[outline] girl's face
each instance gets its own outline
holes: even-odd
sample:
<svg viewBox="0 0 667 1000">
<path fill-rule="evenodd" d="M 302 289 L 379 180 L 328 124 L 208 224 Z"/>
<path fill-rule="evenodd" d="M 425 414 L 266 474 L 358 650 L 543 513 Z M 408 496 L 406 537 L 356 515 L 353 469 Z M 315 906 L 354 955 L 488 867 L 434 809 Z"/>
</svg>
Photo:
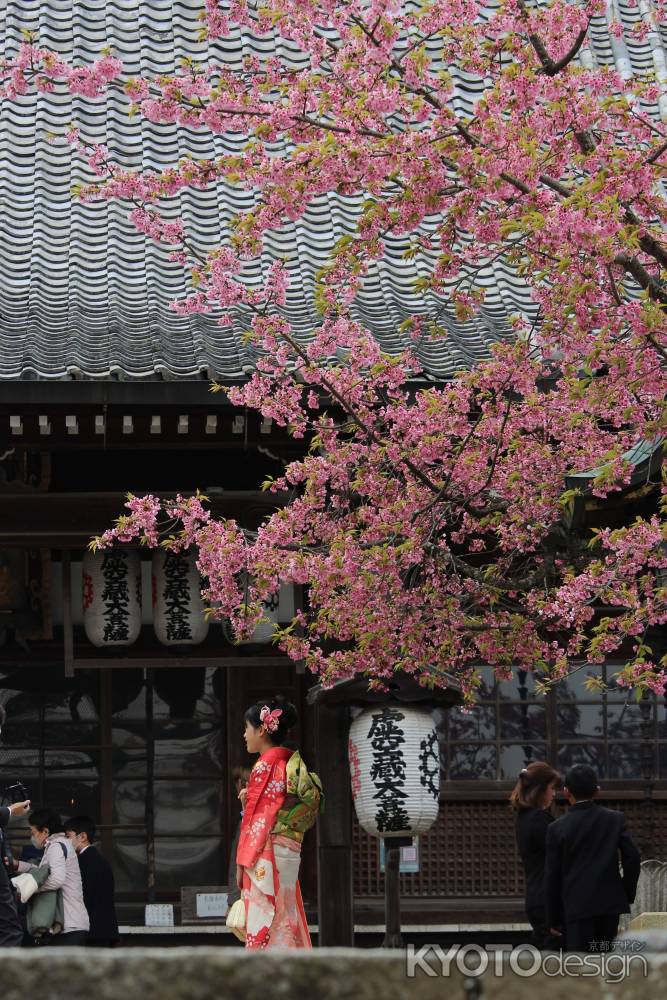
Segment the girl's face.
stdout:
<svg viewBox="0 0 667 1000">
<path fill-rule="evenodd" d="M 245 722 L 244 737 L 248 753 L 252 754 L 261 752 L 263 748 L 263 737 L 265 732 L 263 726 L 255 727 L 248 721 Z"/>
<path fill-rule="evenodd" d="M 550 807 L 553 801 L 555 793 L 555 782 L 553 782 L 548 785 L 543 794 L 542 804 L 542 808 L 546 809 Z"/>
</svg>

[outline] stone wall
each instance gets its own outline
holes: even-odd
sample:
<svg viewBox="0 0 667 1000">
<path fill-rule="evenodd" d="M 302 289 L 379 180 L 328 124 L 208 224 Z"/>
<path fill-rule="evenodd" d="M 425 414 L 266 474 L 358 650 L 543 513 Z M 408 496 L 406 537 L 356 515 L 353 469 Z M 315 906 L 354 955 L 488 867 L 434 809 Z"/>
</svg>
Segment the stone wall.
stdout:
<svg viewBox="0 0 667 1000">
<path fill-rule="evenodd" d="M 242 950 L 203 948 L 163 949 L 119 949 L 112 951 L 52 948 L 28 951 L 4 950 L 0 983 L 1 1000 L 25 1000 L 38 997 L 42 1000 L 444 1000 L 536 1000 L 594 1000 L 640 1000 L 667 995 L 667 953 L 646 955 L 647 977 L 640 962 L 632 962 L 630 976 L 616 983 L 607 983 L 600 975 L 576 977 L 544 974 L 522 975 L 506 967 L 496 976 L 493 962 L 484 977 L 467 980 L 454 963 L 447 979 L 438 974 L 431 976 L 417 968 L 414 978 L 407 977 L 405 953 L 338 949 L 317 949 L 311 952 L 247 954 Z M 439 959 L 428 956 L 430 966 L 439 971 Z"/>
</svg>

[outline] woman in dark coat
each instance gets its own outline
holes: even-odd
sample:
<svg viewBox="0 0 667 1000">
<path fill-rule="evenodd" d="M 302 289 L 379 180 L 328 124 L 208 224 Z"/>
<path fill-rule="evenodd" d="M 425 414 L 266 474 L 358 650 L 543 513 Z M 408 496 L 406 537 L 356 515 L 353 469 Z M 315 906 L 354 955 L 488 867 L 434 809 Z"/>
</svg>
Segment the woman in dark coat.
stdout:
<svg viewBox="0 0 667 1000">
<path fill-rule="evenodd" d="M 515 814 L 517 845 L 525 873 L 525 910 L 533 930 L 531 943 L 539 949 L 563 948 L 563 938 L 557 939 L 550 935 L 546 920 L 544 880 L 547 830 L 554 817 L 550 810 L 556 788 L 561 785 L 560 775 L 547 762 L 535 761 L 522 770 L 510 797 L 510 806 Z"/>
</svg>

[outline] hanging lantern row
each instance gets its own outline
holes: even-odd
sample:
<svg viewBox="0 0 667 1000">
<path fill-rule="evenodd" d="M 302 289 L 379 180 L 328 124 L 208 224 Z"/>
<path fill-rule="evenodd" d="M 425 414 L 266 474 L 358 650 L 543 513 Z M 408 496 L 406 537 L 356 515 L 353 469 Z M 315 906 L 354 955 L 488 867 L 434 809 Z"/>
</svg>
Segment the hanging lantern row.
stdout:
<svg viewBox="0 0 667 1000">
<path fill-rule="evenodd" d="M 112 549 L 86 553 L 83 560 L 83 621 L 86 637 L 97 647 L 128 646 L 134 643 L 140 634 L 142 619 L 141 561 L 136 550 Z M 185 554 L 159 549 L 152 556 L 152 603 L 154 632 L 160 643 L 166 646 L 198 645 L 206 639 L 209 627 L 201 594 L 201 581 L 194 554 Z M 293 587 L 284 586 L 265 605 L 265 620 L 259 623 L 251 638 L 240 645 L 269 643 L 278 622 L 290 620 L 294 614 Z"/>
<path fill-rule="evenodd" d="M 438 818 L 440 783 L 440 762 L 437 732 L 429 710 L 409 705 L 387 703 L 366 709 L 355 718 L 350 727 L 348 750 L 353 798 L 359 823 L 370 835 L 378 837 L 413 837 L 425 833 Z"/>
</svg>

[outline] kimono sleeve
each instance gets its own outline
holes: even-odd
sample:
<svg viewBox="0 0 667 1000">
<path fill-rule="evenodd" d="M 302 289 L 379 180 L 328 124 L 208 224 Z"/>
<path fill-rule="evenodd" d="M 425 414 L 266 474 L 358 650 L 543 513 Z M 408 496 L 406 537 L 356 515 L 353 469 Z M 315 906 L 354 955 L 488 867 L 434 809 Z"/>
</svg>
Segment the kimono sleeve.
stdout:
<svg viewBox="0 0 667 1000">
<path fill-rule="evenodd" d="M 275 823 L 277 814 L 285 801 L 285 761 L 279 761 L 272 765 L 268 764 L 256 774 L 255 772 L 259 765 L 255 765 L 250 779 L 235 862 L 244 867 L 252 867 L 257 860 Z"/>
</svg>

